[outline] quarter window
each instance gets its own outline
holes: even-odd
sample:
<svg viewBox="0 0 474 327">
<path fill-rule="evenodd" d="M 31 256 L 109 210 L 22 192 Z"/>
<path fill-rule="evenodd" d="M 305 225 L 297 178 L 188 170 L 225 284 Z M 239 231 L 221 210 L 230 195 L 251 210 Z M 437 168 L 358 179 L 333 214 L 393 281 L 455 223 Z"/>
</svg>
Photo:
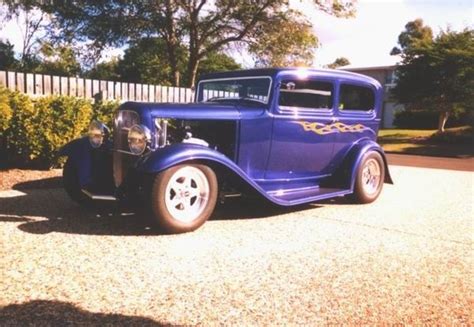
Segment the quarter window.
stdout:
<svg viewBox="0 0 474 327">
<path fill-rule="evenodd" d="M 333 86 L 331 83 L 325 82 L 306 80 L 283 80 L 280 87 L 279 106 L 282 107 L 297 107 L 317 109 L 330 109 L 333 105 Z"/>
<path fill-rule="evenodd" d="M 375 98 L 373 90 L 371 88 L 367 87 L 352 85 L 343 84 L 340 88 L 339 110 L 345 110 L 368 111 L 373 110 L 375 106 Z"/>
</svg>

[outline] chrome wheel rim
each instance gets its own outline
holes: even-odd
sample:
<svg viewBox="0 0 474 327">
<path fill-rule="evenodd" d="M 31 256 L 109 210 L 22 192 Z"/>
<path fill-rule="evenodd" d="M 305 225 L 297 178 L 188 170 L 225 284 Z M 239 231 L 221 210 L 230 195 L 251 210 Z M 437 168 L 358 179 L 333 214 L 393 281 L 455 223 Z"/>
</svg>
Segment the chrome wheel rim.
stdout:
<svg viewBox="0 0 474 327">
<path fill-rule="evenodd" d="M 168 211 L 175 220 L 186 223 L 192 222 L 198 218 L 204 210 L 209 201 L 210 187 L 207 179 L 204 173 L 200 169 L 190 166 L 189 166 L 178 169 L 170 178 L 166 188 L 165 199 L 165 204 Z"/>
<path fill-rule="evenodd" d="M 362 184 L 364 191 L 367 195 L 372 195 L 378 192 L 380 181 L 381 169 L 377 160 L 372 158 L 367 160 L 363 167 L 362 174 Z"/>
</svg>

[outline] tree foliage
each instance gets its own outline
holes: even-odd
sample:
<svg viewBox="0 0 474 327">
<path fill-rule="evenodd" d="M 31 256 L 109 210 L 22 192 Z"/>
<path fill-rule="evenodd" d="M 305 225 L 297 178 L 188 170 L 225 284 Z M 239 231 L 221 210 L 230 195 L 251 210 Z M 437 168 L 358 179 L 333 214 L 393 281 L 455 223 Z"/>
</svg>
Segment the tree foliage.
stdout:
<svg viewBox="0 0 474 327">
<path fill-rule="evenodd" d="M 439 126 L 439 131 L 444 131 L 444 126 L 450 113 L 458 111 L 473 111 L 474 104 L 474 30 L 468 29 L 458 32 L 449 30 L 443 31 L 433 39 L 429 40 L 427 28 L 420 28 L 426 32 L 422 34 L 416 33 L 409 34 L 410 29 L 404 30 L 402 40 L 410 40 L 405 43 L 400 43 L 403 61 L 397 68 L 398 81 L 393 93 L 397 101 L 405 105 L 406 109 L 411 110 L 423 109 L 436 110 L 440 113 Z M 413 26 L 410 22 L 407 26 Z"/>
<path fill-rule="evenodd" d="M 304 66 L 310 66 L 313 62 L 314 52 L 318 44 L 318 39 L 313 33 L 311 24 L 300 13 L 293 11 L 289 11 L 284 14 L 276 15 L 270 24 L 265 24 L 257 33 L 255 39 L 250 41 L 249 49 L 255 60 L 256 66 L 265 67 Z"/>
<path fill-rule="evenodd" d="M 187 65 L 184 78 L 189 86 L 194 84 L 200 62 L 209 55 L 227 48 L 231 44 L 241 47 L 258 44 L 260 39 L 265 43 L 276 48 L 269 40 L 283 41 L 277 52 L 289 51 L 285 54 L 278 53 L 278 59 L 289 57 L 293 63 L 297 55 L 295 43 L 299 40 L 303 42 L 302 60 L 307 62 L 308 53 L 314 45 L 315 38 L 310 36 L 307 24 L 300 26 L 304 14 L 290 10 L 289 0 L 265 0 L 259 1 L 237 0 L 150 0 L 146 1 L 132 0 L 106 0 L 98 1 L 87 0 L 79 2 L 56 2 L 52 4 L 37 2 L 43 10 L 52 14 L 52 25 L 51 34 L 60 31 L 54 35 L 60 40 L 70 42 L 75 41 L 84 42 L 98 54 L 108 46 L 121 46 L 145 37 L 160 37 L 166 45 L 166 56 L 170 66 L 170 73 L 173 84 L 178 85 L 180 77 L 179 53 L 183 44 L 186 50 Z M 354 14 L 354 1 L 334 0 L 330 1 L 313 0 L 314 8 L 338 17 L 346 17 Z M 272 28 L 272 24 L 285 21 L 289 25 L 282 29 Z M 262 31 L 270 32 L 278 36 L 270 36 Z M 257 53 L 265 53 L 259 48 Z M 270 61 L 267 57 L 262 61 Z"/>
<path fill-rule="evenodd" d="M 113 58 L 108 61 L 100 63 L 85 73 L 86 77 L 98 79 L 118 80 L 130 82 L 169 85 L 173 84 L 170 78 L 170 65 L 166 53 L 166 46 L 164 40 L 157 38 L 144 38 L 136 42 L 133 42 L 128 49 L 126 49 L 123 58 Z M 220 53 L 211 53 L 201 61 L 198 74 L 218 71 L 235 70 L 242 67 L 226 54 Z M 185 46 L 180 46 L 181 50 L 177 59 L 179 73 L 184 75 L 187 61 Z"/>
<path fill-rule="evenodd" d="M 16 58 L 15 59 L 15 54 L 13 48 L 15 47 L 8 41 L 0 41 L 0 70 L 8 70 L 8 69 L 12 70 L 18 67 L 18 62 Z"/>
<path fill-rule="evenodd" d="M 31 0 L 15 1 L 17 0 L 4 0 L 3 2 L 6 10 L 2 10 L 0 14 L 1 21 L 16 20 L 21 30 L 22 42 L 22 46 L 19 60 L 17 61 L 16 68 L 24 71 L 28 71 L 37 64 L 36 52 L 37 52 L 40 46 L 40 39 L 45 34 L 48 18 L 46 13 L 38 7 L 37 1 Z"/>
<path fill-rule="evenodd" d="M 118 67 L 120 59 L 116 57 L 113 57 L 107 61 L 99 63 L 87 71 L 83 75 L 84 77 L 93 79 L 112 80 L 122 80 L 119 72 L 118 71 Z"/>
<path fill-rule="evenodd" d="M 350 61 L 347 58 L 343 57 L 339 57 L 332 63 L 327 65 L 327 68 L 335 69 L 336 68 L 344 66 L 350 65 Z"/>
<path fill-rule="evenodd" d="M 405 26 L 405 30 L 401 32 L 398 38 L 398 46 L 394 47 L 391 52 L 391 55 L 395 55 L 402 54 L 407 55 L 413 50 L 414 52 L 418 48 L 429 45 L 433 40 L 433 33 L 431 27 L 424 25 L 423 19 L 419 18 L 409 22 Z"/>
<path fill-rule="evenodd" d="M 123 80 L 131 82 L 142 82 L 165 85 L 171 85 L 170 77 L 172 73 L 170 63 L 168 59 L 165 41 L 163 39 L 154 37 L 155 38 L 144 38 L 132 43 L 125 53 L 122 60 L 118 62 L 118 72 Z M 176 52 L 177 56 L 175 59 L 178 71 L 183 73 L 185 65 L 186 55 L 184 47 L 180 46 Z"/>
<path fill-rule="evenodd" d="M 48 42 L 44 42 L 41 46 L 38 60 L 38 64 L 34 71 L 40 73 L 68 76 L 73 76 L 81 74 L 81 66 L 77 59 L 77 57 L 73 48 L 67 45 L 54 45 Z"/>
</svg>

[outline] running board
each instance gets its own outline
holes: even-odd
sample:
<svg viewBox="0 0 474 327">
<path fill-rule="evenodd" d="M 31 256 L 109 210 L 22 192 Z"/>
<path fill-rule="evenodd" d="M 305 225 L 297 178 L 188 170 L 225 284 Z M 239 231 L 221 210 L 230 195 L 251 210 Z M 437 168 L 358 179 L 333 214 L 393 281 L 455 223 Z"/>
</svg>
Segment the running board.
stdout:
<svg viewBox="0 0 474 327">
<path fill-rule="evenodd" d="M 273 201 L 281 205 L 295 205 L 317 201 L 346 195 L 352 193 L 351 189 L 335 188 L 324 188 L 316 186 L 311 187 L 305 187 L 298 189 L 282 190 L 266 192 L 268 196 L 270 196 Z"/>
<path fill-rule="evenodd" d="M 93 194 L 86 190 L 82 189 L 81 190 L 82 192 L 91 199 L 93 200 L 106 201 L 117 201 L 117 199 L 115 196 L 109 195 L 99 195 Z"/>
</svg>

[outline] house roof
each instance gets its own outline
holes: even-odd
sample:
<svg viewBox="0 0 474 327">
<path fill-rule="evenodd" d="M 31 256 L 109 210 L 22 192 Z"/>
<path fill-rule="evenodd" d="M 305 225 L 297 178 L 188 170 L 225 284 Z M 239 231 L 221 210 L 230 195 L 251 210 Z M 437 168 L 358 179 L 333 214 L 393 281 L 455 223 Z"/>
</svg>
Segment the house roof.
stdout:
<svg viewBox="0 0 474 327">
<path fill-rule="evenodd" d="M 338 67 L 337 69 L 345 71 L 359 71 L 378 70 L 386 70 L 395 69 L 396 67 L 396 65 L 376 66 L 361 66 L 349 65 L 345 65 L 347 66 Z"/>
<path fill-rule="evenodd" d="M 384 58 L 382 58 L 379 60 L 369 65 L 365 64 L 363 65 L 359 65 L 355 64 L 339 67 L 336 69 L 347 71 L 359 71 L 382 70 L 391 70 L 395 69 L 397 64 L 401 63 L 401 56 L 397 55 L 396 56 L 392 56 Z"/>
</svg>

